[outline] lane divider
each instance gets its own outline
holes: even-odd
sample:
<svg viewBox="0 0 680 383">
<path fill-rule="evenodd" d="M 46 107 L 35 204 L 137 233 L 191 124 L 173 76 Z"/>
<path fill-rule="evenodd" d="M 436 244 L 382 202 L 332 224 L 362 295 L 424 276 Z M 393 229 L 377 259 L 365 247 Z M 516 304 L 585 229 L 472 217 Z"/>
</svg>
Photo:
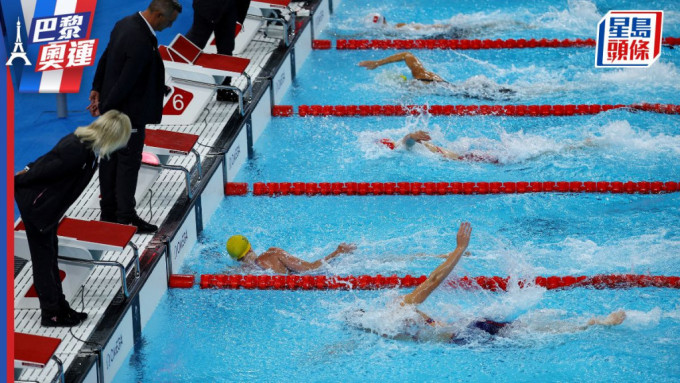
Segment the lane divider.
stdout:
<svg viewBox="0 0 680 383">
<path fill-rule="evenodd" d="M 436 116 L 463 116 L 486 115 L 509 116 L 526 116 L 530 117 L 555 116 L 592 115 L 620 108 L 667 114 L 680 114 L 680 105 L 674 104 L 659 104 L 639 103 L 630 105 L 618 104 L 607 104 L 523 105 L 299 105 L 297 114 L 302 117 L 309 116 L 336 116 L 340 117 L 353 116 L 400 116 L 430 114 Z M 274 105 L 272 109 L 272 115 L 278 117 L 290 117 L 295 114 L 293 106 L 287 105 Z"/>
<path fill-rule="evenodd" d="M 205 274 L 200 276 L 199 285 L 201 289 L 215 288 L 220 289 L 256 289 L 265 290 L 269 289 L 280 290 L 347 290 L 351 289 L 368 290 L 391 288 L 408 288 L 417 286 L 425 281 L 427 277 L 423 275 L 417 277 L 409 275 L 401 277 L 394 275 L 390 276 L 374 275 L 347 276 L 273 275 L 245 275 Z M 680 289 L 680 277 L 675 276 L 620 274 L 611 275 L 579 276 L 555 276 L 545 277 L 539 276 L 532 279 L 520 280 L 516 282 L 518 287 L 540 286 L 549 290 L 588 287 L 602 289 L 651 287 Z M 495 291 L 507 291 L 511 277 L 489 276 L 452 278 L 447 283 L 452 288 L 473 289 L 481 289 Z M 170 275 L 170 288 L 192 288 L 195 284 L 193 275 Z"/>
<path fill-rule="evenodd" d="M 417 49 L 449 49 L 462 50 L 495 49 L 540 48 L 589 47 L 594 47 L 597 42 L 593 39 L 544 39 L 498 39 L 494 40 L 488 39 L 482 40 L 476 39 L 472 40 L 462 39 L 397 39 L 393 40 L 385 39 L 370 40 L 366 39 L 342 39 L 336 40 L 336 50 L 397 49 L 406 49 L 410 50 Z M 312 40 L 312 49 L 323 50 L 332 49 L 332 40 Z M 680 45 L 680 38 L 668 37 L 661 41 L 666 45 Z"/>
<path fill-rule="evenodd" d="M 527 182 L 514 182 L 389 182 L 332 182 L 310 183 L 300 182 L 258 182 L 253 184 L 252 194 L 256 196 L 301 195 L 311 196 L 320 195 L 360 195 L 441 195 L 462 194 L 467 195 L 541 193 L 601 193 L 624 194 L 645 194 L 674 193 L 680 191 L 679 183 L 675 181 L 662 182 L 658 181 L 623 182 L 619 181 L 591 181 Z M 225 195 L 230 196 L 248 195 L 248 183 L 225 183 Z"/>
</svg>

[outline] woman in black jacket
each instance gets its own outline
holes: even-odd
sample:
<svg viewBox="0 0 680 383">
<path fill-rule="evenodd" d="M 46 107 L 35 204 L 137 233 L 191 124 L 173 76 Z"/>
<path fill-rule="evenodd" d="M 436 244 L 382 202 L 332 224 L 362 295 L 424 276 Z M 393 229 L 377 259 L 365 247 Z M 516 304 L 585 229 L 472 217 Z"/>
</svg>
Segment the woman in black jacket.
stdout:
<svg viewBox="0 0 680 383">
<path fill-rule="evenodd" d="M 51 327 L 76 325 L 87 318 L 87 314 L 71 309 L 63 294 L 57 261 L 58 249 L 57 228 L 60 220 L 70 206 L 81 194 L 95 173 L 99 156 L 107 158 L 111 153 L 126 145 L 131 133 L 131 124 L 127 115 L 112 109 L 87 126 L 77 128 L 74 132 L 62 138 L 53 149 L 27 166 L 15 175 L 15 197 L 25 228 L 32 262 L 34 285 L 39 299 L 42 316 L 41 325 Z"/>
</svg>

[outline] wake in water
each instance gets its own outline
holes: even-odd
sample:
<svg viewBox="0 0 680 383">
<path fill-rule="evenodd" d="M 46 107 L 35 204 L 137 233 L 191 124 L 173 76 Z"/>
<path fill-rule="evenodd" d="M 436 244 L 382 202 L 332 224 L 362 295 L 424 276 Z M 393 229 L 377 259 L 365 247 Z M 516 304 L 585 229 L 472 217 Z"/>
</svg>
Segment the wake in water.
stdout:
<svg viewBox="0 0 680 383">
<path fill-rule="evenodd" d="M 628 152 L 639 157 L 642 153 L 667 153 L 671 155 L 680 155 L 680 135 L 670 136 L 663 133 L 655 135 L 645 130 L 634 130 L 628 121 L 621 120 L 612 122 L 600 128 L 593 134 L 588 134 L 582 139 L 569 139 L 557 140 L 553 138 L 524 132 L 508 132 L 502 127 L 497 128 L 499 139 L 483 137 L 459 137 L 452 141 L 448 141 L 439 127 L 434 127 L 428 131 L 433 143 L 447 152 L 453 152 L 464 158 L 457 158 L 464 161 L 498 163 L 502 165 L 520 163 L 537 159 L 549 155 L 569 155 L 578 151 L 608 148 L 614 149 L 618 153 Z M 388 140 L 397 143 L 417 129 L 428 128 L 429 119 L 426 115 L 416 119 L 410 119 L 403 128 L 357 133 L 357 142 L 366 159 L 371 159 L 398 156 L 408 153 L 434 158 L 447 158 L 421 145 L 414 145 L 409 148 L 403 145 L 395 145 L 393 150 L 384 143 Z M 484 158 L 493 160 L 479 160 Z"/>
<path fill-rule="evenodd" d="M 594 314 L 574 316 L 564 310 L 542 309 L 535 308 L 542 300 L 546 291 L 542 288 L 530 287 L 521 290 L 517 289 L 495 296 L 482 292 L 470 292 L 460 293 L 449 291 L 440 295 L 446 295 L 438 305 L 441 311 L 433 324 L 424 321 L 421 313 L 415 305 L 400 305 L 401 297 L 398 290 L 389 290 L 372 299 L 358 299 L 335 307 L 331 317 L 343 323 L 348 327 L 390 339 L 401 341 L 448 343 L 461 346 L 476 347 L 492 342 L 496 343 L 522 345 L 523 343 L 540 341 L 546 343 L 553 342 L 550 336 L 584 331 L 593 326 L 607 327 L 620 325 L 630 314 L 632 326 L 648 326 L 658 322 L 661 315 L 659 308 L 654 309 L 648 313 L 643 312 L 618 310 L 602 316 Z M 460 295 L 466 295 L 475 302 L 472 307 L 449 302 L 456 299 Z M 674 317 L 671 312 L 667 317 Z"/>
<path fill-rule="evenodd" d="M 465 14 L 457 13 L 446 19 L 435 19 L 429 24 L 415 23 L 408 19 L 408 15 L 395 16 L 393 20 L 382 15 L 393 14 L 392 8 L 371 8 L 363 14 L 353 17 L 346 17 L 328 33 L 338 38 L 398 38 L 463 39 L 488 38 L 511 32 L 540 29 L 569 32 L 577 36 L 589 36 L 592 32 L 592 27 L 598 23 L 604 13 L 599 11 L 595 3 L 588 0 L 568 0 L 566 8 L 550 7 L 542 13 L 534 9 L 516 8 L 502 11 L 480 12 Z M 670 21 L 678 18 L 677 14 L 671 11 L 667 17 Z M 374 15 L 380 15 L 379 23 L 374 22 Z M 441 14 L 444 10 L 438 10 L 437 14 Z"/>
</svg>

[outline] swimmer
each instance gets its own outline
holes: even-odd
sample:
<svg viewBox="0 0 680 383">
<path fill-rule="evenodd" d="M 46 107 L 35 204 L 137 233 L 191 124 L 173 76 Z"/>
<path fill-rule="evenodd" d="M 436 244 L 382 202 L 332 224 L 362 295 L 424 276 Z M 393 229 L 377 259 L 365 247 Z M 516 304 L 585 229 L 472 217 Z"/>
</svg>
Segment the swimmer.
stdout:
<svg viewBox="0 0 680 383">
<path fill-rule="evenodd" d="M 357 64 L 371 70 L 383 65 L 403 61 L 410 70 L 413 78 L 423 83 L 441 84 L 449 91 L 453 94 L 468 98 L 472 98 L 492 100 L 501 99 L 507 99 L 515 94 L 515 90 L 507 87 L 501 86 L 487 79 L 483 76 L 476 76 L 472 85 L 474 88 L 470 89 L 470 85 L 450 83 L 435 73 L 425 69 L 424 65 L 416 56 L 409 52 L 403 52 L 378 60 L 372 60 L 362 61 Z"/>
<path fill-rule="evenodd" d="M 390 26 L 397 29 L 406 28 L 413 30 L 421 30 L 425 29 L 432 30 L 442 30 L 447 29 L 451 27 L 450 25 L 440 24 L 432 24 L 408 23 L 402 23 L 388 24 L 385 17 L 379 13 L 371 13 L 365 17 L 364 21 L 367 27 L 376 28 L 384 28 Z"/>
<path fill-rule="evenodd" d="M 431 138 L 427 132 L 423 131 L 415 131 L 417 132 L 407 134 L 404 138 L 396 142 L 395 142 L 388 138 L 382 139 L 379 142 L 391 149 L 396 149 L 404 146 L 409 151 L 417 143 L 421 144 L 427 148 L 430 152 L 441 155 L 443 158 L 451 160 L 460 161 L 485 162 L 497 164 L 499 162 L 498 158 L 488 155 L 483 155 L 472 153 L 459 154 L 445 148 L 430 143 Z"/>
<path fill-rule="evenodd" d="M 512 20 L 503 20 L 487 22 L 479 22 L 462 26 L 451 24 L 424 24 L 412 22 L 408 23 L 399 22 L 397 23 L 388 23 L 385 17 L 379 13 L 370 13 L 364 19 L 364 23 L 367 28 L 383 30 L 389 34 L 395 34 L 394 31 L 400 34 L 407 33 L 417 33 L 432 39 L 457 39 L 475 36 L 480 36 L 492 34 L 495 32 L 511 29 L 528 29 L 532 27 L 528 24 Z"/>
<path fill-rule="evenodd" d="M 404 147 L 409 150 L 417 143 L 421 144 L 427 148 L 430 152 L 441 155 L 444 158 L 457 161 L 469 161 L 478 162 L 499 163 L 499 159 L 488 155 L 482 155 L 471 153 L 460 154 L 428 142 L 432 139 L 426 131 L 415 131 L 417 132 L 409 133 L 397 142 L 395 142 L 387 138 L 379 140 L 380 142 L 391 149 L 395 149 L 400 147 Z"/>
<path fill-rule="evenodd" d="M 353 244 L 341 243 L 336 250 L 323 258 L 312 262 L 305 261 L 291 255 L 282 249 L 273 247 L 262 253 L 258 256 L 252 249 L 250 244 L 246 237 L 240 235 L 236 235 L 229 238 L 226 245 L 227 250 L 230 256 L 244 265 L 255 266 L 265 270 L 271 270 L 276 273 L 280 274 L 299 273 L 317 269 L 327 262 L 341 254 L 353 252 L 357 247 Z"/>
<path fill-rule="evenodd" d="M 380 139 L 378 142 L 393 150 L 403 147 L 409 150 L 413 148 L 416 143 L 423 144 L 430 152 L 441 155 L 444 159 L 459 161 L 482 162 L 498 164 L 500 159 L 492 155 L 484 153 L 475 153 L 471 152 L 460 154 L 439 146 L 430 143 L 431 137 L 427 132 L 419 130 L 408 134 L 398 141 L 394 141 L 388 138 Z M 598 144 L 591 138 L 587 138 L 580 142 L 566 146 L 563 150 L 572 150 L 595 146 Z M 545 151 L 533 157 L 535 158 L 541 155 L 553 153 L 552 151 Z"/>
<path fill-rule="evenodd" d="M 404 325 L 410 327 L 414 326 L 423 330 L 440 328 L 440 331 L 419 331 L 407 334 L 401 333 L 390 338 L 402 340 L 413 340 L 420 341 L 425 340 L 459 344 L 464 343 L 466 338 L 474 331 L 481 331 L 489 336 L 502 336 L 505 329 L 510 326 L 512 322 L 496 321 L 485 318 L 478 319 L 469 324 L 465 330 L 457 332 L 450 331 L 451 325 L 435 320 L 425 313 L 419 310 L 417 306 L 424 302 L 450 274 L 466 251 L 469 244 L 471 233 L 471 224 L 464 221 L 460 226 L 457 236 L 457 248 L 448 254 L 446 260 L 433 271 L 424 282 L 414 289 L 411 293 L 404 295 L 399 303 L 404 308 L 412 307 L 417 314 L 416 320 L 408 318 L 408 322 L 415 321 L 420 323 L 405 323 Z M 584 325 L 573 328 L 573 330 L 584 330 L 592 326 L 613 326 L 621 324 L 627 316 L 623 310 L 613 312 L 604 318 L 592 318 Z"/>
</svg>

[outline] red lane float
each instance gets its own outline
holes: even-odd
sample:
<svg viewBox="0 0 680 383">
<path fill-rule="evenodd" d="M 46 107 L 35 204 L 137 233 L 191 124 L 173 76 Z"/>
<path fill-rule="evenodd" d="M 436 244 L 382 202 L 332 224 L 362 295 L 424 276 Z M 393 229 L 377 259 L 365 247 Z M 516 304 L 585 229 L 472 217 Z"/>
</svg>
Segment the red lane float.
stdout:
<svg viewBox="0 0 680 383">
<path fill-rule="evenodd" d="M 425 281 L 427 277 L 423 275 L 417 277 L 409 275 L 402 277 L 395 275 L 388 276 L 376 275 L 345 276 L 275 275 L 227 275 L 221 274 L 215 275 L 203 274 L 200 279 L 200 289 L 216 288 L 222 289 L 297 290 L 348 290 L 352 289 L 365 290 L 392 288 L 408 288 L 417 286 Z M 473 289 L 481 289 L 495 291 L 505 291 L 515 283 L 517 287 L 522 288 L 537 286 L 543 287 L 549 290 L 574 288 L 579 287 L 591 287 L 597 289 L 629 288 L 644 287 L 673 288 L 680 289 L 680 276 L 639 275 L 627 274 L 615 275 L 575 276 L 565 276 L 535 277 L 535 279 L 511 281 L 509 277 L 491 276 L 466 277 L 450 279 L 447 284 L 452 288 Z M 172 285 L 169 287 L 186 287 Z"/>
<path fill-rule="evenodd" d="M 272 116 L 281 117 L 288 117 L 293 116 L 294 112 L 293 110 L 293 106 L 287 105 L 274 105 L 272 108 Z"/>
<path fill-rule="evenodd" d="M 313 49 L 324 50 L 330 49 L 332 46 L 332 42 L 329 40 L 313 40 L 312 43 L 312 47 Z"/>
<path fill-rule="evenodd" d="M 225 195 L 228 196 L 246 195 L 248 191 L 248 184 L 246 183 L 240 183 L 228 182 L 226 183 L 225 184 Z"/>
<path fill-rule="evenodd" d="M 195 282 L 195 278 L 194 275 L 189 275 L 171 274 L 169 280 L 168 285 L 172 288 L 192 288 Z"/>
<path fill-rule="evenodd" d="M 597 42 L 593 39 L 544 39 L 509 39 L 505 40 L 497 39 L 493 40 L 489 39 L 482 40 L 476 39 L 472 40 L 462 39 L 423 39 L 405 40 L 401 39 L 387 40 L 345 39 L 336 40 L 336 49 L 341 50 L 390 49 L 427 49 L 431 50 L 436 49 L 472 50 L 487 49 L 511 49 L 534 48 L 556 48 L 579 47 L 593 47 Z M 330 49 L 332 44 L 330 40 L 313 40 L 312 45 L 313 49 Z M 663 45 L 680 45 L 680 38 L 668 37 L 663 39 Z"/>
<path fill-rule="evenodd" d="M 469 116 L 476 115 L 523 116 L 535 117 L 556 116 L 593 115 L 615 109 L 624 108 L 666 114 L 680 114 L 680 105 L 672 104 L 658 104 L 641 103 L 632 105 L 614 104 L 597 104 L 537 105 L 390 105 L 298 105 L 298 115 L 303 117 L 308 116 L 335 116 L 340 117 L 363 116 L 399 116 L 428 114 L 439 116 Z M 275 116 L 289 116 L 293 114 L 293 107 L 280 105 L 273 108 L 271 113 Z"/>
<path fill-rule="evenodd" d="M 406 40 L 402 39 L 386 40 L 344 39 L 336 40 L 336 49 L 341 50 L 388 49 L 454 49 L 458 50 L 479 49 L 547 48 L 568 47 L 588 47 L 595 46 L 596 42 L 594 39 L 565 39 L 561 40 L 553 39 L 549 40 L 544 38 L 539 40 L 533 39 L 528 40 L 524 39 L 510 39 L 504 40 L 498 39 L 494 40 L 488 39 L 482 40 L 476 39 L 472 40 L 462 39 L 420 39 Z M 318 43 L 313 42 L 313 49 L 326 49 L 330 48 L 330 41 L 326 40 L 316 40 Z"/>
<path fill-rule="evenodd" d="M 581 193 L 646 194 L 675 193 L 680 190 L 678 182 L 674 181 L 663 182 L 659 181 L 622 182 L 618 181 L 561 181 L 557 182 L 549 181 L 536 181 L 530 182 L 520 181 L 518 182 L 401 182 L 328 182 L 314 183 L 294 182 L 268 183 L 258 182 L 253 184 L 253 190 L 252 194 L 256 196 L 301 195 L 311 196 L 320 195 L 326 196 L 333 195 L 363 196 L 368 195 L 438 195 L 461 194 L 469 195 L 541 193 Z M 248 188 L 247 183 L 226 183 L 225 188 L 226 195 L 246 195 Z"/>
</svg>

